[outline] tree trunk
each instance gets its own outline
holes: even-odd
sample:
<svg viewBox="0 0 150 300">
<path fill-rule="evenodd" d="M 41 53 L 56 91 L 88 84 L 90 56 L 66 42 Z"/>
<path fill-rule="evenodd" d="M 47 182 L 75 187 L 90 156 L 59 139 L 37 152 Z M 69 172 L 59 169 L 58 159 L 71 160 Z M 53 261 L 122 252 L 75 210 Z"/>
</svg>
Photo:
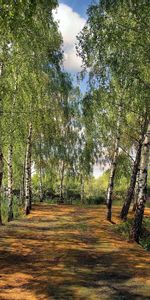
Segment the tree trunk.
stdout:
<svg viewBox="0 0 150 300">
<path fill-rule="evenodd" d="M 43 202 L 43 188 L 42 175 L 42 169 L 40 164 L 39 177 L 39 188 L 40 202 Z"/>
<path fill-rule="evenodd" d="M 132 228 L 130 238 L 131 236 L 131 240 L 136 242 L 139 243 L 139 240 L 141 232 L 143 217 L 144 213 L 145 205 L 147 194 L 147 180 L 148 166 L 149 160 L 150 140 L 150 121 L 149 123 L 146 135 L 145 136 L 142 148 L 141 161 L 140 167 L 139 186 L 139 193 L 136 210 L 135 213 L 134 222 Z"/>
<path fill-rule="evenodd" d="M 10 145 L 8 151 L 8 222 L 12 221 L 13 219 L 13 176 L 12 163 L 13 151 L 13 147 L 14 146 Z"/>
<path fill-rule="evenodd" d="M 114 184 L 115 175 L 116 171 L 117 161 L 119 150 L 119 144 L 120 138 L 118 135 L 116 142 L 114 154 L 113 160 L 111 165 L 111 169 L 110 176 L 109 184 L 107 192 L 107 197 L 106 201 L 107 205 L 107 220 L 110 221 L 111 221 L 112 215 L 112 200 Z"/>
<path fill-rule="evenodd" d="M 26 165 L 26 152 L 25 154 L 23 166 L 22 168 L 23 168 L 22 178 L 21 191 L 20 196 L 22 204 L 23 205 L 25 205 L 25 179 L 26 175 L 25 177 L 26 171 L 26 167 L 25 169 Z"/>
<path fill-rule="evenodd" d="M 32 199 L 31 180 L 31 154 L 32 132 L 32 125 L 30 122 L 29 127 L 29 132 L 27 140 L 26 158 L 25 165 L 25 213 L 27 216 L 30 212 Z"/>
<path fill-rule="evenodd" d="M 135 212 L 136 211 L 137 201 L 139 193 L 139 171 L 137 175 L 135 190 L 134 197 L 134 199 L 132 211 Z"/>
<path fill-rule="evenodd" d="M 120 100 L 120 102 L 118 114 L 117 129 L 117 133 L 115 146 L 113 158 L 111 165 L 111 167 L 109 183 L 107 191 L 107 196 L 106 200 L 107 208 L 107 217 L 106 215 L 107 220 L 111 222 L 112 216 L 112 202 L 113 196 L 114 182 L 116 170 L 118 156 L 119 152 L 120 134 L 121 117 L 122 113 L 122 105 Z"/>
<path fill-rule="evenodd" d="M 4 162 L 2 149 L 1 144 L 1 135 L 0 137 L 0 225 L 2 225 L 2 217 L 1 204 L 1 200 L 2 196 L 1 194 L 2 184 L 4 169 Z M 2 61 L 0 63 L 0 77 L 4 76 L 3 75 L 3 71 L 4 65 Z M 2 114 L 3 109 L 2 100 L 0 97 L 0 109 L 1 113 L 0 114 L 0 119 Z M 1 126 L 1 118 L 0 121 L 0 129 L 2 129 Z"/>
<path fill-rule="evenodd" d="M 80 194 L 81 200 L 81 204 L 84 204 L 84 200 L 85 196 L 84 191 L 84 179 L 82 173 L 81 176 L 81 190 Z"/>
<path fill-rule="evenodd" d="M 141 129 L 141 134 L 140 139 L 138 145 L 138 147 L 135 160 L 133 167 L 130 183 L 130 184 L 129 188 L 127 192 L 127 196 L 123 205 L 120 216 L 122 218 L 120 219 L 126 220 L 127 218 L 128 212 L 132 201 L 134 196 L 134 192 L 135 188 L 137 175 L 139 170 L 140 161 L 141 157 L 141 153 L 143 141 L 144 139 L 145 133 L 147 129 L 147 117 L 146 117 L 143 125 Z"/>
<path fill-rule="evenodd" d="M 126 220 L 131 203 L 134 195 L 134 191 L 136 182 L 137 175 L 139 168 L 141 156 L 142 142 L 143 141 L 140 141 L 138 147 L 135 160 L 134 162 L 130 184 L 129 188 L 127 192 L 127 196 L 123 205 L 120 216 L 122 218 L 120 219 Z"/>
<path fill-rule="evenodd" d="M 2 225 L 2 221 L 1 206 L 1 193 L 2 183 L 4 168 L 4 164 L 3 155 L 1 147 L 0 148 L 0 225 Z"/>
<path fill-rule="evenodd" d="M 40 202 L 43 202 L 43 178 L 42 161 L 43 163 L 42 156 L 42 137 L 40 134 L 40 141 L 39 145 L 40 149 L 40 161 L 39 176 L 39 190 Z"/>
<path fill-rule="evenodd" d="M 65 166 L 63 161 L 62 164 L 61 172 L 60 185 L 60 198 L 59 202 L 60 204 L 64 204 L 64 199 L 63 186 L 64 178 L 64 174 Z"/>
</svg>

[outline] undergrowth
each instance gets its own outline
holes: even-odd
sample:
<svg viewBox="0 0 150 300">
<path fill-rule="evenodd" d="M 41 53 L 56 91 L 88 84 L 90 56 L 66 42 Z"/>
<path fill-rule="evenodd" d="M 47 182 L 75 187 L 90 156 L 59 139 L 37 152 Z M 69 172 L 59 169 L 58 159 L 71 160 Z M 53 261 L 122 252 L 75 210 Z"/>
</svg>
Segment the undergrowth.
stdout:
<svg viewBox="0 0 150 300">
<path fill-rule="evenodd" d="M 13 211 L 14 219 L 17 219 L 21 217 L 22 215 L 23 217 L 23 212 L 22 205 L 17 197 L 14 197 L 13 202 Z M 6 198 L 2 198 L 1 201 L 1 208 L 2 216 L 2 220 L 4 223 L 7 222 L 8 216 L 8 199 Z"/>
<path fill-rule="evenodd" d="M 150 218 L 146 218 L 146 216 L 143 221 L 143 225 L 141 234 L 140 239 L 140 244 L 145 250 L 150 251 Z M 125 239 L 129 239 L 130 232 L 132 224 L 133 221 L 130 219 L 127 221 L 122 223 L 115 226 L 114 228 L 115 232 L 116 232 L 122 235 Z"/>
</svg>

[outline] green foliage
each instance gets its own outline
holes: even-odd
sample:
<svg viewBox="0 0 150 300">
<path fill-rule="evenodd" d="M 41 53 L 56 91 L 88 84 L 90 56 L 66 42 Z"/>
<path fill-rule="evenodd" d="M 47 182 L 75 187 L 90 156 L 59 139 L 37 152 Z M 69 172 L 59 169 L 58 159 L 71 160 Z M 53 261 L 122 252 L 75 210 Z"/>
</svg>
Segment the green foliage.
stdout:
<svg viewBox="0 0 150 300">
<path fill-rule="evenodd" d="M 0 123 L 1 141 L 5 162 L 4 179 L 3 184 L 6 188 L 8 184 L 7 166 L 8 168 L 7 155 L 9 144 L 13 145 L 13 188 L 19 189 L 23 187 L 25 153 L 28 129 L 28 125 L 31 121 L 33 127 L 32 150 L 32 178 L 33 194 L 37 200 L 40 192 L 50 201 L 56 202 L 58 196 L 62 193 L 65 200 L 76 203 L 83 198 L 83 202 L 90 204 L 99 204 L 104 202 L 110 175 L 110 170 L 107 171 L 97 180 L 92 177 L 93 164 L 100 163 L 103 167 L 111 164 L 115 148 L 116 138 L 119 134 L 119 153 L 116 171 L 114 191 L 114 200 L 123 199 L 129 184 L 133 163 L 130 155 L 134 156 L 131 150 L 135 153 L 140 136 L 143 120 L 150 118 L 149 92 L 150 76 L 149 48 L 150 44 L 149 34 L 150 22 L 149 17 L 150 7 L 147 1 L 109 1 L 103 0 L 91 5 L 88 10 L 88 19 L 78 38 L 78 53 L 83 61 L 83 73 L 88 71 L 88 92 L 83 96 L 78 88 L 73 86 L 72 79 L 70 75 L 62 70 L 62 38 L 58 29 L 58 24 L 54 21 L 53 12 L 59 2 L 55 0 L 47 1 L 18 1 L 2 2 L 0 18 L 0 104 L 1 118 Z M 3 214 L 7 215 L 6 203 L 2 204 Z M 17 215 L 17 203 L 14 199 L 14 209 Z M 118 119 L 122 120 L 118 127 Z"/>
<path fill-rule="evenodd" d="M 140 243 L 143 247 L 144 248 L 148 251 L 150 251 L 150 218 L 144 218 L 142 232 L 140 240 Z"/>
<path fill-rule="evenodd" d="M 132 220 L 128 220 L 128 221 L 121 223 L 120 224 L 115 226 L 114 229 L 114 230 L 123 236 L 124 238 L 129 239 L 130 232 L 132 224 Z"/>
<path fill-rule="evenodd" d="M 145 250 L 150 251 L 150 219 L 145 217 L 143 223 L 142 232 L 140 238 L 140 244 Z M 133 224 L 133 220 L 129 219 L 129 220 L 118 225 L 115 225 L 114 230 L 123 236 L 124 238 L 129 239 L 130 234 L 132 225 Z"/>
<path fill-rule="evenodd" d="M 92 119 L 92 127 L 89 126 L 88 120 L 91 120 L 88 115 L 86 120 L 87 127 L 90 131 L 91 137 L 96 139 L 98 146 L 98 159 L 104 163 L 112 162 L 117 138 L 119 137 L 119 147 L 121 152 L 118 159 L 116 172 L 114 172 L 115 180 L 111 186 L 114 186 L 114 197 L 118 194 L 124 196 L 129 183 L 132 166 L 131 160 L 129 159 L 130 155 L 133 157 L 141 136 L 141 129 L 145 120 L 149 120 L 150 116 L 149 87 L 150 83 L 149 60 L 148 52 L 150 41 L 148 37 L 150 32 L 145 29 L 150 27 L 150 20 L 148 16 L 150 11 L 150 7 L 147 1 L 109 1 L 105 0 L 95 2 L 89 6 L 87 22 L 78 37 L 78 44 L 77 51 L 83 62 L 83 74 L 88 74 L 89 92 L 90 98 L 88 102 L 92 114 L 88 113 Z M 121 108 L 120 118 L 119 116 L 119 108 Z"/>
<path fill-rule="evenodd" d="M 104 204 L 106 199 L 106 197 L 102 195 L 97 196 L 93 195 L 94 196 L 90 196 L 86 198 L 84 203 L 88 205 L 97 205 Z"/>
<path fill-rule="evenodd" d="M 14 218 L 17 219 L 23 217 L 24 213 L 23 214 L 22 204 L 18 198 L 14 196 L 13 201 L 13 210 Z M 1 204 L 2 216 L 2 220 L 4 223 L 7 222 L 8 216 L 8 201 L 6 197 L 5 197 L 1 199 Z"/>
</svg>

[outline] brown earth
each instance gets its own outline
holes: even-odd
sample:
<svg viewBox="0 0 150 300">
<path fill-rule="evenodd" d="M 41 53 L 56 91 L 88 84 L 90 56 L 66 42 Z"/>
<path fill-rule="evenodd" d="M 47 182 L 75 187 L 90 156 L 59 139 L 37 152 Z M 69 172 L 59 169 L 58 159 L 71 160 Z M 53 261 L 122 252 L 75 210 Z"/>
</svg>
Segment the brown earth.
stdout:
<svg viewBox="0 0 150 300">
<path fill-rule="evenodd" d="M 150 299 L 150 254 L 137 245 L 129 243 L 111 231 L 113 224 L 110 224 L 105 221 L 105 207 L 91 208 L 83 208 L 72 206 L 62 206 L 36 205 L 33 210 L 30 216 L 21 220 L 12 222 L 7 225 L 0 228 L 0 299 L 15 300 L 44 300 L 48 299 L 71 300 L 89 300 L 106 299 L 115 300 Z M 115 208 L 115 215 L 118 215 L 118 208 Z M 145 212 L 150 215 L 150 209 Z M 113 221 L 118 222 L 117 216 Z"/>
</svg>

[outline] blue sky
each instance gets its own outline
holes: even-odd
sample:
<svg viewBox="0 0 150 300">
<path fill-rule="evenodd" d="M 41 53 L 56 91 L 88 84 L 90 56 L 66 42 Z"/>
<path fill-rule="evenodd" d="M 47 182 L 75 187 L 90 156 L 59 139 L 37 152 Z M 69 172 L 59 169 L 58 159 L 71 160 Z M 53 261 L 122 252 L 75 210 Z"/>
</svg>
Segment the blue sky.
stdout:
<svg viewBox="0 0 150 300">
<path fill-rule="evenodd" d="M 88 8 L 92 1 L 93 0 L 60 0 L 59 2 L 59 6 L 57 10 L 56 19 L 57 19 L 59 23 L 59 27 L 63 37 L 64 44 L 63 48 L 64 52 L 64 66 L 65 70 L 72 74 L 73 77 L 76 78 L 77 73 L 81 71 L 81 67 L 82 63 L 81 59 L 76 55 L 76 50 L 75 46 L 77 43 L 76 35 L 77 36 L 84 26 L 87 18 L 86 12 Z M 81 83 L 81 90 L 85 92 L 86 86 L 86 85 L 85 81 Z"/>
<path fill-rule="evenodd" d="M 88 7 L 91 2 L 91 0 L 71 0 L 73 1 L 69 0 L 62 0 L 64 1 L 59 1 L 59 3 L 63 3 L 71 7 L 72 7 L 73 10 L 79 13 L 82 17 L 86 18 L 86 11 Z"/>
</svg>

